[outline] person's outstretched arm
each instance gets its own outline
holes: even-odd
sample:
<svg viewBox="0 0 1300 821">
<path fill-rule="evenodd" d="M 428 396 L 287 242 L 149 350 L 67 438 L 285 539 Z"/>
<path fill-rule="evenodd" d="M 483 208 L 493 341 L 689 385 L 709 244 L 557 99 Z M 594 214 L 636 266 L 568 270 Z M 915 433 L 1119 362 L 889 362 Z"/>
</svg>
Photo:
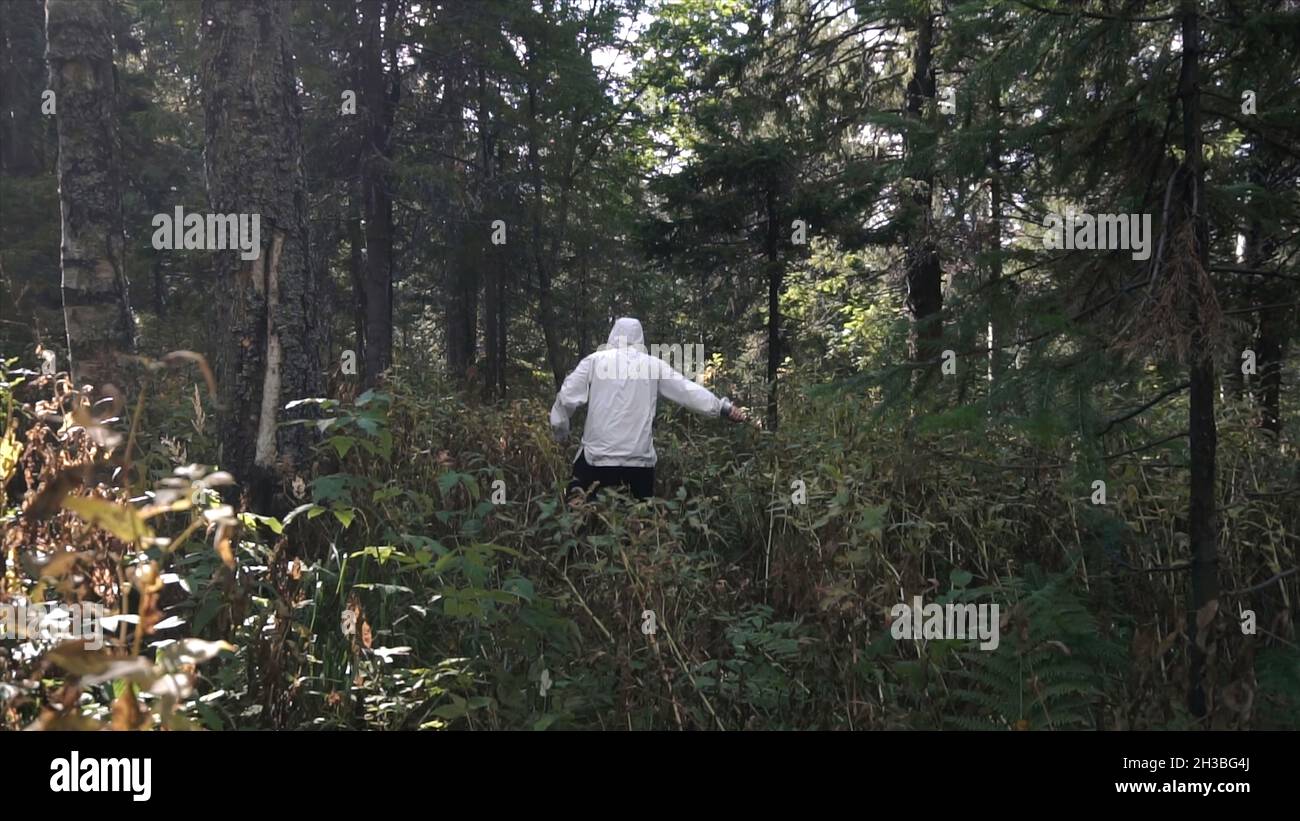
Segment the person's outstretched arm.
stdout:
<svg viewBox="0 0 1300 821">
<path fill-rule="evenodd" d="M 568 440 L 570 420 L 573 413 L 588 401 L 590 379 L 592 366 L 590 357 L 585 357 L 564 381 L 551 408 L 549 419 L 555 439 L 561 442 Z"/>
<path fill-rule="evenodd" d="M 719 398 L 706 388 L 678 372 L 666 363 L 661 362 L 658 389 L 660 395 L 679 405 L 702 415 L 716 416 L 739 422 L 745 420 L 746 416 L 744 409 L 732 403 L 726 398 Z"/>
</svg>

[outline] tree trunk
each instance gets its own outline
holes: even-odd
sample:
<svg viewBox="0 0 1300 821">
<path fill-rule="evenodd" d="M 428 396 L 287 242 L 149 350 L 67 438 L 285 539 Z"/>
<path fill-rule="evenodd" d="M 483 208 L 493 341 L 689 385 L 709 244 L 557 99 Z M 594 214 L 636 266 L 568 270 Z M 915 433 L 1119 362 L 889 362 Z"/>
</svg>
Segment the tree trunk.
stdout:
<svg viewBox="0 0 1300 821">
<path fill-rule="evenodd" d="M 41 95 L 45 87 L 44 66 L 46 43 L 44 11 L 42 0 L 11 0 L 0 15 L 0 170 L 13 177 L 30 177 L 38 174 L 44 169 L 44 118 L 41 112 Z"/>
<path fill-rule="evenodd" d="M 544 179 L 538 154 L 538 110 L 537 43 L 528 41 L 527 115 L 527 159 L 533 191 L 533 201 L 531 206 L 532 248 L 539 289 L 539 316 L 546 348 L 547 360 L 557 391 L 566 375 L 561 353 L 553 299 L 551 271 L 549 267 L 550 257 L 546 251 L 542 235 L 544 199 L 543 194 Z"/>
<path fill-rule="evenodd" d="M 52 0 L 48 3 L 47 30 L 50 87 L 55 93 L 59 147 L 58 169 L 62 220 L 62 289 L 64 314 L 72 372 L 77 380 L 103 385 L 117 376 L 116 354 L 133 350 L 134 324 L 130 311 L 124 261 L 124 237 L 119 137 L 117 133 L 116 84 L 108 2 L 101 0 L 87 2 Z"/>
<path fill-rule="evenodd" d="M 155 255 L 151 265 L 153 300 L 153 307 L 155 315 L 158 319 L 164 319 L 166 315 L 166 280 L 161 256 Z"/>
<path fill-rule="evenodd" d="M 400 78 L 397 65 L 390 66 L 390 74 L 386 77 L 382 60 L 386 40 L 394 37 L 395 0 L 365 0 L 360 4 L 363 50 L 358 62 L 362 70 L 362 100 L 366 118 L 365 139 L 363 146 L 362 182 L 365 211 L 366 253 L 365 259 L 364 304 L 366 333 L 364 383 L 372 388 L 392 363 L 393 340 L 392 271 L 393 241 L 393 215 L 391 186 L 391 135 L 400 88 Z M 386 31 L 381 32 L 380 15 L 386 15 Z"/>
<path fill-rule="evenodd" d="M 482 398 L 486 401 L 492 400 L 497 394 L 500 378 L 501 363 L 499 357 L 500 335 L 500 301 L 501 293 L 499 274 L 495 259 L 489 258 L 485 267 L 483 316 L 484 336 L 484 371 L 482 375 Z"/>
<path fill-rule="evenodd" d="M 497 396 L 503 400 L 507 394 L 508 351 L 510 303 L 509 299 L 513 267 L 501 250 L 493 246 L 493 255 L 488 262 L 496 268 L 497 299 L 498 303 L 496 311 L 497 325 Z M 507 167 L 508 159 L 511 155 L 503 141 L 496 140 L 497 160 L 495 168 L 499 176 Z M 505 203 L 505 198 L 498 187 L 498 203 Z M 518 213 L 517 208 L 512 207 L 512 213 Z"/>
<path fill-rule="evenodd" d="M 472 223 L 458 216 L 453 229 L 451 264 L 448 271 L 449 291 L 446 330 L 446 344 L 449 374 L 456 379 L 465 380 L 476 355 L 478 298 L 477 287 L 478 268 L 484 247 L 479 241 L 485 226 Z"/>
<path fill-rule="evenodd" d="M 477 338 L 477 262 L 482 246 L 474 243 L 485 226 L 475 225 L 476 220 L 453 203 L 447 217 L 448 247 L 444 281 L 445 299 L 443 328 L 447 373 L 453 380 L 464 381 L 475 355 Z M 444 153 L 446 157 L 444 167 L 448 180 L 463 180 L 456 184 L 467 185 L 463 170 L 455 158 L 466 139 L 467 127 L 462 114 L 465 102 L 464 79 L 457 69 L 451 69 L 445 79 L 442 107 L 449 125 Z"/>
<path fill-rule="evenodd" d="M 368 384 L 366 376 L 366 272 L 364 254 L 364 236 L 361 215 L 361 186 L 358 178 L 351 189 L 349 201 L 348 235 L 350 251 L 349 256 L 349 271 L 353 297 L 352 314 L 354 335 L 353 348 L 362 384 Z"/>
<path fill-rule="evenodd" d="M 590 296 L 589 291 L 589 258 L 590 246 L 589 242 L 583 242 L 578 262 L 579 275 L 578 338 L 578 348 L 579 356 L 587 356 L 592 350 L 589 309 Z"/>
<path fill-rule="evenodd" d="M 203 0 L 202 81 L 206 136 L 205 165 L 212 212 L 260 215 L 260 256 L 246 261 L 235 250 L 216 253 L 217 294 L 213 313 L 222 404 L 223 461 L 244 484 L 254 508 L 278 510 L 283 497 L 272 500 L 272 478 L 286 479 L 309 464 L 311 439 L 303 425 L 279 427 L 281 409 L 292 400 L 319 395 L 322 385 L 318 284 L 310 264 L 302 156 L 301 114 L 288 35 L 288 4 L 251 4 L 236 0 Z"/>
<path fill-rule="evenodd" d="M 486 401 L 497 395 L 502 380 L 501 339 L 501 307 L 502 287 L 501 255 L 495 252 L 497 246 L 486 243 L 484 247 L 483 276 L 484 297 L 483 312 L 485 367 L 482 377 L 482 397 Z M 500 216 L 494 169 L 494 138 L 491 113 L 487 98 L 486 54 L 481 41 L 479 47 L 479 67 L 477 73 L 476 128 L 477 132 L 479 173 L 478 180 L 479 200 L 483 207 L 487 225 Z"/>
<path fill-rule="evenodd" d="M 1000 91 L 995 89 L 992 95 L 991 115 L 994 123 L 994 131 L 990 144 L 988 163 L 990 182 L 990 224 L 988 234 L 989 257 L 990 305 L 987 330 L 988 362 L 988 380 L 993 383 L 999 376 L 1003 368 L 1002 345 L 1002 329 L 997 325 L 1004 309 L 1002 273 L 1003 267 L 1001 252 L 1001 229 L 1003 196 L 1002 192 L 1001 99 Z"/>
<path fill-rule="evenodd" d="M 1280 436 L 1281 430 L 1281 412 L 1280 407 L 1282 367 L 1290 334 L 1295 326 L 1293 307 L 1268 307 L 1260 311 L 1258 330 L 1254 345 L 1257 361 L 1257 376 L 1252 382 L 1252 388 L 1259 411 L 1259 426 Z M 1264 303 L 1270 305 L 1279 305 L 1287 301 L 1287 297 L 1295 291 L 1275 286 L 1260 290 Z"/>
<path fill-rule="evenodd" d="M 1250 381 L 1253 398 L 1258 409 L 1258 425 L 1279 435 L 1281 428 L 1280 404 L 1282 365 L 1291 330 L 1294 326 L 1291 308 L 1281 304 L 1291 301 L 1288 296 L 1294 291 L 1283 284 L 1280 288 L 1276 279 L 1255 290 L 1260 304 L 1274 306 L 1261 309 L 1252 346 L 1256 356 L 1256 374 Z M 1276 251 L 1276 238 L 1267 235 L 1258 215 L 1252 217 L 1247 231 L 1244 264 L 1251 270 L 1269 269 Z M 1266 191 L 1272 183 L 1268 172 L 1274 158 L 1263 155 L 1266 147 L 1257 145 L 1252 148 L 1251 181 Z M 1235 360 L 1234 374 L 1241 375 L 1239 350 L 1229 352 Z"/>
<path fill-rule="evenodd" d="M 1216 370 L 1207 340 L 1200 306 L 1193 299 L 1189 419 L 1190 481 L 1189 532 L 1191 556 L 1191 599 L 1188 617 L 1190 656 L 1188 708 L 1197 717 L 1206 715 L 1206 699 L 1204 678 L 1206 654 L 1198 637 L 1198 614 L 1218 598 L 1216 499 L 1216 461 L 1217 433 L 1214 411 Z M 1182 177 L 1184 218 L 1194 221 L 1195 265 L 1205 272 L 1209 269 L 1208 230 L 1204 189 L 1199 78 L 1200 40 L 1198 3 L 1194 0 L 1182 0 L 1180 8 L 1182 45 L 1180 90 L 1185 157 Z"/>
<path fill-rule="evenodd" d="M 32 226 L 57 218 L 57 180 L 46 170 L 48 116 L 41 114 L 41 97 L 48 84 L 43 0 L 20 0 L 5 4 L 0 14 L 0 203 L 23 203 L 23 217 L 0 212 L 6 219 L 0 220 L 0 248 L 7 252 L 32 237 Z M 0 273 L 0 299 L 7 322 L 0 323 L 0 346 L 13 351 L 35 342 L 56 352 L 63 360 L 66 338 L 60 282 L 48 273 L 58 264 L 56 242 L 41 242 L 41 253 L 29 263 L 17 264 Z"/>
<path fill-rule="evenodd" d="M 778 395 L 779 366 L 782 361 L 780 295 L 783 285 L 783 271 L 779 258 L 779 227 L 775 187 L 777 183 L 774 179 L 769 183 L 765 205 L 767 222 L 765 241 L 765 257 L 767 265 L 768 293 L 768 347 L 767 379 L 768 391 L 765 427 L 771 431 L 777 430 L 779 422 Z"/>
<path fill-rule="evenodd" d="M 340 298 L 340 288 L 330 273 L 330 263 L 336 256 L 343 239 L 343 232 L 336 218 L 330 217 L 308 221 L 308 252 L 309 278 L 316 284 L 317 292 L 315 321 L 319 331 L 314 341 L 317 345 L 316 360 L 322 364 L 321 385 L 323 391 L 330 391 L 336 386 L 330 376 L 333 369 L 340 360 L 340 350 L 343 346 L 337 344 L 332 319 L 346 302 Z"/>
<path fill-rule="evenodd" d="M 924 132 L 927 102 L 932 102 L 936 92 L 932 60 L 933 38 L 933 18 L 927 9 L 918 19 L 913 64 L 914 73 L 907 87 L 907 116 L 914 123 L 907 133 L 908 171 L 912 191 L 903 197 L 908 231 L 906 261 L 907 309 L 912 319 L 909 352 L 914 362 L 926 363 L 925 376 L 916 383 L 921 386 L 937 369 L 942 345 L 942 313 L 943 303 L 941 262 L 934 240 L 932 193 L 934 174 L 934 137 Z"/>
</svg>

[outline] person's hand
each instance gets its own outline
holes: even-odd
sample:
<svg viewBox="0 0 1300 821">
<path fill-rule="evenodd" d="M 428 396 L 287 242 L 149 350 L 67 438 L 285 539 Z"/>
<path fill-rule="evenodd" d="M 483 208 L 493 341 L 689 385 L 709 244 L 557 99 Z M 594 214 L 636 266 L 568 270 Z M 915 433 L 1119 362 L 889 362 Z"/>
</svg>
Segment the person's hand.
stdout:
<svg viewBox="0 0 1300 821">
<path fill-rule="evenodd" d="M 745 409 L 738 405 L 733 404 L 730 408 L 728 416 L 729 419 L 734 422 L 744 422 L 748 421 L 748 415 Z"/>
</svg>

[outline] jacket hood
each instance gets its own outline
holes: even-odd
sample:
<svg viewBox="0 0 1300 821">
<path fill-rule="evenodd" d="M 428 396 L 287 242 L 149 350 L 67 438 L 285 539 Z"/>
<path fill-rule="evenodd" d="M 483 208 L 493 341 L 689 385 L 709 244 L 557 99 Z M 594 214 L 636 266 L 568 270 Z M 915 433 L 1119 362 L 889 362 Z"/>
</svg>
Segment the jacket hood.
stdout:
<svg viewBox="0 0 1300 821">
<path fill-rule="evenodd" d="M 624 317 L 616 320 L 608 338 L 608 345 L 614 347 L 620 346 L 620 339 L 623 345 L 629 346 L 644 346 L 644 339 L 642 327 L 638 319 L 628 317 Z"/>
</svg>

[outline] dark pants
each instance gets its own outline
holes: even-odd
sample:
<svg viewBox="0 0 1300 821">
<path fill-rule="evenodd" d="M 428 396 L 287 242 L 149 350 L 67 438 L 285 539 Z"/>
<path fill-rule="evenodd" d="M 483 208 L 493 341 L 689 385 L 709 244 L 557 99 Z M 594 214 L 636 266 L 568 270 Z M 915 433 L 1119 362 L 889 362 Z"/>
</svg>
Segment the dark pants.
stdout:
<svg viewBox="0 0 1300 821">
<path fill-rule="evenodd" d="M 645 499 L 651 497 L 654 492 L 654 467 L 608 466 L 593 466 L 588 464 L 581 450 L 573 467 L 573 477 L 569 485 L 570 494 L 580 488 L 588 489 L 597 483 L 600 487 L 611 487 L 620 486 L 628 488 L 637 499 Z"/>
</svg>

